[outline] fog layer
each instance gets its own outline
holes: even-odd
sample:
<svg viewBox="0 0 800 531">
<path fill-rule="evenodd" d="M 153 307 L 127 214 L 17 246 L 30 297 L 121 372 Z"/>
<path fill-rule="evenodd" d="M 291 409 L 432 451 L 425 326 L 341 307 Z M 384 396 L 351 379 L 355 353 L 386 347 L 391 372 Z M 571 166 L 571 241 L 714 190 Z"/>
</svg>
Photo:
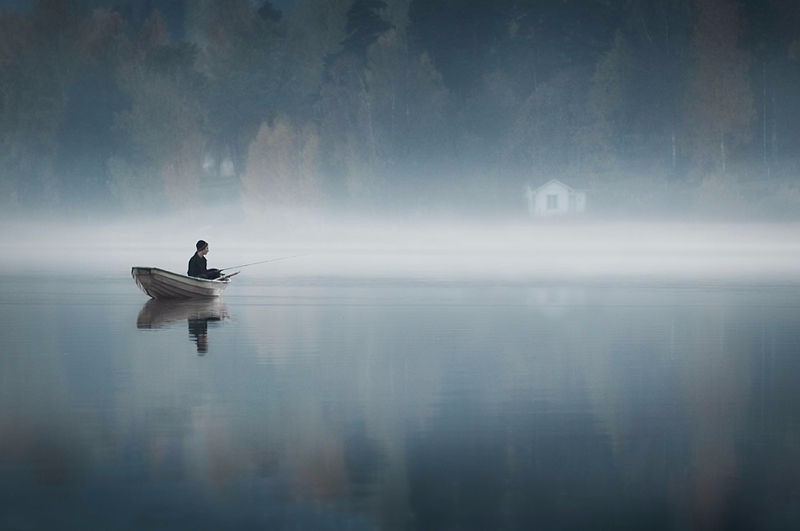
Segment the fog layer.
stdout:
<svg viewBox="0 0 800 531">
<path fill-rule="evenodd" d="M 152 266 L 184 273 L 198 238 L 210 242 L 209 267 L 226 268 L 263 260 L 282 259 L 269 263 L 240 268 L 242 278 L 386 278 L 437 281 L 461 280 L 508 281 L 602 279 L 629 282 L 657 279 L 719 281 L 754 280 L 774 282 L 800 280 L 800 224 L 690 224 L 686 223 L 520 224 L 446 224 L 442 223 L 384 224 L 362 222 L 314 224 L 290 227 L 208 223 L 201 227 L 189 227 L 174 218 L 147 222 L 118 222 L 106 225 L 9 223 L 0 240 L 6 268 L 13 272 L 37 271 L 51 273 L 85 271 L 124 276 L 132 266 Z"/>
</svg>

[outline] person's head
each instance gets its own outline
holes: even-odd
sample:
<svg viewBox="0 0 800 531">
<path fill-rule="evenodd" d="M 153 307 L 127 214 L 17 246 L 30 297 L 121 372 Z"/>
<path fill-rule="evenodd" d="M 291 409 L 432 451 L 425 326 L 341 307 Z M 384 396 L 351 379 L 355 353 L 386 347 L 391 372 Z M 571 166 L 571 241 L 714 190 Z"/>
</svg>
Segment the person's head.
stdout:
<svg viewBox="0 0 800 531">
<path fill-rule="evenodd" d="M 209 252 L 209 248 L 208 243 L 203 240 L 199 240 L 196 244 L 197 253 L 201 256 L 203 256 Z"/>
</svg>

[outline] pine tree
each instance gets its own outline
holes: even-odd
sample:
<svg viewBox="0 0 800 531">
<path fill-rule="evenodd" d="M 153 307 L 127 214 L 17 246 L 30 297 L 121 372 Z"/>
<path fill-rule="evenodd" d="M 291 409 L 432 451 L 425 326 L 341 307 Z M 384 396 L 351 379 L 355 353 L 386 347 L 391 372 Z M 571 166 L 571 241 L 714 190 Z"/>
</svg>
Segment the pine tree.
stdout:
<svg viewBox="0 0 800 531">
<path fill-rule="evenodd" d="M 697 0 L 698 18 L 694 36 L 695 54 L 695 63 L 691 73 L 691 85 L 687 119 L 692 137 L 696 160 L 726 173 L 732 150 L 746 142 L 751 136 L 751 126 L 754 115 L 753 97 L 749 83 L 751 61 L 749 53 L 740 47 L 740 39 L 743 29 L 738 8 L 728 0 Z"/>
</svg>

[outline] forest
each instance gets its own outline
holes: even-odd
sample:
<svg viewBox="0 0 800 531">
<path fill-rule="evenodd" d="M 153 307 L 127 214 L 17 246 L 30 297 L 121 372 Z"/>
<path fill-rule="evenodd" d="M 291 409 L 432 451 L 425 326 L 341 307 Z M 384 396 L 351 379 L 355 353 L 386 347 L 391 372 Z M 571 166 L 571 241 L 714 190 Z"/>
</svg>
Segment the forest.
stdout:
<svg viewBox="0 0 800 531">
<path fill-rule="evenodd" d="M 800 3 L 793 0 L 312 0 L 256 1 L 250 0 L 37 0 L 0 7 L 0 207 L 5 215 L 79 214 L 84 212 L 146 214 L 216 206 L 233 208 L 245 213 L 328 213 L 343 212 L 411 216 L 526 216 L 524 190 L 555 178 L 588 191 L 590 216 L 629 217 L 645 216 L 769 219 L 795 219 L 800 211 Z"/>
</svg>

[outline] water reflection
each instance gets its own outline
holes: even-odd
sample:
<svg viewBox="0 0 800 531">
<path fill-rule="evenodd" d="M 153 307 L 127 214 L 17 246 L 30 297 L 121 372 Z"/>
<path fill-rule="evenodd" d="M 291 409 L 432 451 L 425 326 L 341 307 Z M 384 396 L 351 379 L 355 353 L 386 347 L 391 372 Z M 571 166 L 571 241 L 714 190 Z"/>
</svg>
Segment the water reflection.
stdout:
<svg viewBox="0 0 800 531">
<path fill-rule="evenodd" d="M 115 529 L 140 521 L 140 528 L 387 529 L 800 529 L 800 410 L 797 399 L 800 379 L 800 289 L 703 290 L 533 286 L 523 290 L 463 286 L 438 291 L 403 287 L 390 295 L 323 288 L 287 303 L 253 297 L 235 300 L 236 322 L 217 327 L 213 346 L 231 355 L 204 358 L 172 354 L 176 343 L 186 349 L 183 321 L 200 336 L 229 315 L 220 301 L 146 303 L 139 313 L 137 328 L 180 327 L 180 333 L 143 333 L 129 326 L 138 307 L 76 304 L 67 298 L 61 306 L 0 307 L 10 348 L 0 355 L 0 528 Z M 103 501 L 87 526 L 82 508 Z"/>
<path fill-rule="evenodd" d="M 158 300 L 152 299 L 144 304 L 137 317 L 137 329 L 148 329 L 161 328 L 178 321 L 187 320 L 189 336 L 196 345 L 198 354 L 204 354 L 208 352 L 209 345 L 208 334 L 208 322 L 219 322 L 229 317 L 227 307 L 220 299 L 181 301 Z"/>
</svg>

